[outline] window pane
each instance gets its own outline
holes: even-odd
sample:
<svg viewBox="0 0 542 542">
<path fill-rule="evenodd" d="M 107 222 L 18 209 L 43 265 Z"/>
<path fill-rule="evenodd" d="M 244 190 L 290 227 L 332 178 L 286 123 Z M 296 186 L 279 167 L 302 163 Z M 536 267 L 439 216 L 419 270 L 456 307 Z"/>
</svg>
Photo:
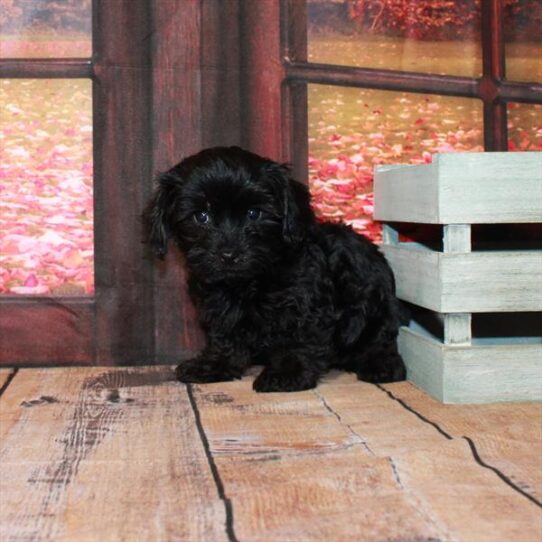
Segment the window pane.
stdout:
<svg viewBox="0 0 542 542">
<path fill-rule="evenodd" d="M 373 201 L 372 186 L 374 165 L 390 163 L 430 163 L 432 153 L 462 151 L 483 151 L 482 106 L 480 101 L 471 99 L 387 91 L 358 89 L 321 85 L 309 85 L 309 182 L 317 214 L 330 219 L 342 219 L 375 240 L 380 240 L 380 227 L 372 222 Z"/>
<path fill-rule="evenodd" d="M 532 104 L 508 103 L 508 146 L 510 151 L 542 151 L 542 104 Z"/>
<path fill-rule="evenodd" d="M 72 295 L 92 293 L 94 285 L 93 262 L 92 132 L 91 80 L 69 80 L 5 79 L 0 81 L 0 109 L 3 113 L 0 119 L 0 240 L 0 289 L 1 293 Z"/>
<path fill-rule="evenodd" d="M 42 0 L 0 0 L 0 57 L 7 58 L 90 57 L 92 52 L 91 39 L 91 6 L 92 0 L 64 0 L 60 1 Z"/>
<path fill-rule="evenodd" d="M 479 37 L 480 15 L 479 1 L 471 0 L 463 2 L 423 0 L 393 0 L 384 2 L 380 0 L 351 0 L 341 3 L 330 0 L 308 0 L 308 55 L 311 62 L 408 71 L 467 76 L 480 76 L 482 70 L 480 41 Z"/>
<path fill-rule="evenodd" d="M 505 12 L 504 19 L 505 35 L 506 69 L 508 80 L 542 82 L 542 2 L 538 0 L 515 0 L 506 4 L 504 8 Z"/>
</svg>

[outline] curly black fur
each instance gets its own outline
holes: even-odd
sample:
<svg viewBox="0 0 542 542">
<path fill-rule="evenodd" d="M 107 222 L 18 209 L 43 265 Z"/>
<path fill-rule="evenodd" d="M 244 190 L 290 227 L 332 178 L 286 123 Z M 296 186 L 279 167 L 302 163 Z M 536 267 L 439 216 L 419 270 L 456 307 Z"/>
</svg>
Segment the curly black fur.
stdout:
<svg viewBox="0 0 542 542">
<path fill-rule="evenodd" d="M 302 390 L 315 387 L 320 376 L 333 367 L 355 372 L 359 379 L 370 382 L 390 382 L 405 379 L 405 367 L 397 350 L 396 339 L 400 322 L 393 275 L 385 259 L 374 244 L 345 225 L 315 222 L 307 187 L 291 179 L 287 167 L 236 147 L 226 148 L 219 147 L 205 150 L 184 160 L 159 178 L 156 193 L 145 214 L 150 243 L 160 256 L 165 256 L 169 237 L 175 241 L 185 256 L 189 274 L 189 287 L 208 343 L 200 355 L 179 365 L 175 372 L 181 382 L 214 382 L 240 378 L 247 367 L 256 363 L 266 366 L 254 382 L 254 389 L 261 392 Z"/>
</svg>

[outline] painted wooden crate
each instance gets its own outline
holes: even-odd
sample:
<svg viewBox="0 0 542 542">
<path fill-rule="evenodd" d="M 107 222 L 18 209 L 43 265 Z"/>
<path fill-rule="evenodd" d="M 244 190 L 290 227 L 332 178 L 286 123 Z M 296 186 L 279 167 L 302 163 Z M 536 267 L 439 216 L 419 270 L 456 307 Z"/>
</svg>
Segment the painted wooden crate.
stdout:
<svg viewBox="0 0 542 542">
<path fill-rule="evenodd" d="M 399 346 L 408 368 L 408 378 L 442 401 L 449 403 L 470 403 L 513 400 L 542 400 L 542 250 L 535 232 L 542 228 L 542 153 L 463 153 L 434 155 L 431 165 L 379 166 L 375 174 L 375 219 L 385 222 L 383 250 L 395 273 L 398 297 L 411 304 L 415 318 L 409 327 L 400 329 Z M 492 244 L 482 249 L 472 244 L 473 228 L 486 224 L 513 225 L 531 224 L 530 231 L 535 233 L 534 242 L 514 245 Z M 403 223 L 438 225 L 442 239 L 438 247 L 422 242 L 405 242 L 399 234 Z M 484 321 L 492 321 L 492 315 L 500 317 L 501 325 L 477 335 Z M 518 328 L 513 335 L 507 332 L 512 327 Z M 522 320 L 530 322 L 523 331 Z"/>
</svg>

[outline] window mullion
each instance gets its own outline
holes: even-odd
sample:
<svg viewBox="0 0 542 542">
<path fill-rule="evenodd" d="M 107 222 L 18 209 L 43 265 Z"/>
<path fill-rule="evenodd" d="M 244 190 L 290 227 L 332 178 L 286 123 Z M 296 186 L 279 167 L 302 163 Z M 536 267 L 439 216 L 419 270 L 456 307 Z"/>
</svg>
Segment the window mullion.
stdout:
<svg viewBox="0 0 542 542">
<path fill-rule="evenodd" d="M 502 4 L 500 0 L 482 0 L 481 12 L 482 22 L 482 43 L 483 75 L 480 89 L 482 98 L 484 102 L 484 146 L 486 151 L 506 151 L 508 147 L 507 122 L 507 114 L 506 103 L 500 97 L 500 86 L 505 77 L 505 59 L 502 17 Z"/>
<path fill-rule="evenodd" d="M 91 78 L 93 74 L 93 68 L 91 59 L 85 58 L 58 58 L 36 59 L 20 59 L 0 59 L 0 78 Z"/>
<path fill-rule="evenodd" d="M 429 93 L 467 97 L 479 97 L 479 79 L 456 76 L 447 76 L 409 72 L 403 72 L 391 70 L 381 70 L 369 68 L 359 68 L 310 63 L 292 62 L 286 62 L 286 76 L 289 81 L 367 88 L 413 92 Z"/>
</svg>

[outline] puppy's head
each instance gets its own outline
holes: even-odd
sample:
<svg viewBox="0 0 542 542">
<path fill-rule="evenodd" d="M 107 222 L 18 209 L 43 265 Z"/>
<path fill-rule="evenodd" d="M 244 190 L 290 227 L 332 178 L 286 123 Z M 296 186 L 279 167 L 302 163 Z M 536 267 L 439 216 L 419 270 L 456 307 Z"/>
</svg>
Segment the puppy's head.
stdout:
<svg viewBox="0 0 542 542">
<path fill-rule="evenodd" d="M 273 267 L 295 250 L 303 240 L 314 219 L 307 188 L 291 179 L 287 167 L 236 147 L 218 147 L 204 150 L 186 159 L 158 178 L 157 190 L 145 214 L 149 240 L 156 253 L 162 257 L 167 253 L 168 240 L 172 238 L 183 252 L 192 273 L 207 281 L 235 278 L 250 278 L 271 271 Z"/>
</svg>

